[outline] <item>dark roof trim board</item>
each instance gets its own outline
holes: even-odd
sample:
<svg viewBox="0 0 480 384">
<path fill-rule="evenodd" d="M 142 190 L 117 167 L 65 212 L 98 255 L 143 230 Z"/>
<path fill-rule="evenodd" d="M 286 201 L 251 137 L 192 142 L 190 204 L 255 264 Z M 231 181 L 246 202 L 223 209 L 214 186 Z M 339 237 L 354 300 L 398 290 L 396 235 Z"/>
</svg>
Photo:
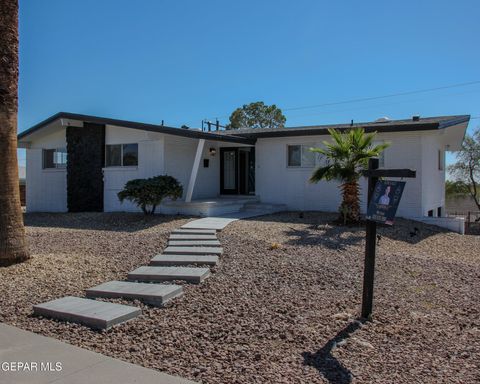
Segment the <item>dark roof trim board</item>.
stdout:
<svg viewBox="0 0 480 384">
<path fill-rule="evenodd" d="M 209 133 L 195 130 L 170 127 L 159 125 L 136 122 L 86 115 L 64 112 L 60 112 L 20 133 L 17 137 L 19 141 L 31 134 L 41 129 L 51 123 L 59 119 L 68 119 L 100 124 L 120 126 L 123 127 L 148 131 L 161 133 L 191 138 L 236 143 L 250 145 L 255 144 L 255 139 L 246 138 L 233 135 L 222 135 L 214 133 Z"/>
<path fill-rule="evenodd" d="M 68 119 L 101 124 L 106 124 L 185 137 L 250 145 L 254 145 L 258 138 L 280 137 L 326 135 L 331 128 L 343 131 L 356 127 L 362 127 L 367 132 L 401 132 L 422 131 L 442 129 L 469 122 L 470 115 L 445 116 L 421 118 L 417 120 L 393 120 L 385 122 L 373 122 L 349 124 L 344 124 L 279 128 L 252 129 L 246 128 L 226 131 L 210 132 L 203 132 L 198 130 L 177 128 L 151 124 L 107 118 L 64 112 L 60 112 L 17 135 L 19 141 L 32 133 L 37 131 L 58 119 Z"/>
<path fill-rule="evenodd" d="M 307 136 L 320 135 L 324 135 L 328 134 L 328 129 L 333 128 L 342 131 L 357 127 L 362 127 L 367 132 L 401 132 L 422 131 L 442 129 L 452 126 L 464 123 L 468 123 L 470 119 L 470 115 L 461 115 L 457 116 L 447 116 L 422 118 L 415 121 L 411 119 L 407 120 L 393 120 L 386 122 L 375 122 L 348 124 L 327 125 L 315 126 L 308 126 L 285 128 L 275 128 L 255 129 L 247 128 L 228 131 L 220 131 L 224 136 L 232 135 L 244 137 L 252 139 L 276 137 Z"/>
</svg>

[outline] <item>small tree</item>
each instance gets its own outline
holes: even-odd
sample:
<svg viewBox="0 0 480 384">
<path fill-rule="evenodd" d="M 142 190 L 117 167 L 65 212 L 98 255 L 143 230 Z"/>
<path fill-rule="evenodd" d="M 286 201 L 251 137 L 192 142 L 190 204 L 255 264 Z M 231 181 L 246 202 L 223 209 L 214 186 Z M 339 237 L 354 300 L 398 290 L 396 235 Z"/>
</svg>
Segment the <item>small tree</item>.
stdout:
<svg viewBox="0 0 480 384">
<path fill-rule="evenodd" d="M 136 179 L 128 181 L 125 186 L 124 189 L 117 194 L 120 201 L 128 200 L 136 204 L 147 215 L 153 215 L 157 206 L 160 205 L 163 199 L 169 197 L 175 200 L 183 195 L 183 186 L 173 177 L 165 175 L 144 179 Z"/>
<path fill-rule="evenodd" d="M 258 102 L 254 102 L 236 109 L 230 116 L 230 124 L 227 125 L 227 129 L 250 128 L 281 128 L 285 125 L 286 119 L 281 110 L 275 105 L 266 105 L 260 101 Z"/>
<path fill-rule="evenodd" d="M 455 176 L 457 180 L 465 183 L 469 186 L 468 191 L 480 211 L 480 129 L 478 129 L 471 135 L 466 135 L 463 142 L 462 147 L 457 156 L 457 162 L 448 168 L 451 174 Z"/>
<path fill-rule="evenodd" d="M 342 202 L 339 208 L 340 218 L 344 223 L 349 222 L 358 222 L 360 218 L 360 190 L 358 181 L 361 175 L 361 171 L 367 168 L 369 159 L 373 157 L 378 157 L 380 153 L 391 144 L 386 143 L 377 145 L 372 144 L 377 132 L 366 134 L 362 128 L 354 128 L 343 134 L 338 131 L 333 129 L 328 130 L 334 142 L 324 141 L 325 149 L 319 148 L 311 148 L 310 150 L 326 157 L 327 165 L 316 169 L 309 180 L 315 184 L 321 180 L 339 180 L 342 184 L 339 186 L 342 191 Z"/>
</svg>

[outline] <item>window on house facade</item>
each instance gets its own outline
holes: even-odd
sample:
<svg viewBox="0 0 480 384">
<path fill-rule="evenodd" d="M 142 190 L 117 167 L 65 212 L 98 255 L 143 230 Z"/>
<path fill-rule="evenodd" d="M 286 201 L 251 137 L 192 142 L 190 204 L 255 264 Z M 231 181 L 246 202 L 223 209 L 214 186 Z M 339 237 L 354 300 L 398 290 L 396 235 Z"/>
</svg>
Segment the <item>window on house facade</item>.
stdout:
<svg viewBox="0 0 480 384">
<path fill-rule="evenodd" d="M 65 148 L 58 149 L 43 149 L 42 153 L 43 161 L 43 169 L 48 169 L 65 168 L 67 163 L 67 152 Z"/>
<path fill-rule="evenodd" d="M 387 150 L 385 150 L 381 152 L 378 157 L 379 161 L 379 168 L 384 168 L 385 166 L 385 151 Z M 384 141 L 377 141 L 379 142 L 374 142 L 373 145 L 378 145 L 383 144 L 386 142 Z"/>
<path fill-rule="evenodd" d="M 117 144 L 113 145 L 106 145 L 105 158 L 105 167 L 138 166 L 138 144 Z"/>
<path fill-rule="evenodd" d="M 385 151 L 382 151 L 379 155 L 379 168 L 384 168 L 385 166 Z"/>
<path fill-rule="evenodd" d="M 444 160 L 443 151 L 439 149 L 438 152 L 438 156 L 437 154 L 438 160 L 438 170 L 444 170 Z"/>
<path fill-rule="evenodd" d="M 315 153 L 308 150 L 314 145 L 287 145 L 287 167 L 315 167 Z"/>
</svg>

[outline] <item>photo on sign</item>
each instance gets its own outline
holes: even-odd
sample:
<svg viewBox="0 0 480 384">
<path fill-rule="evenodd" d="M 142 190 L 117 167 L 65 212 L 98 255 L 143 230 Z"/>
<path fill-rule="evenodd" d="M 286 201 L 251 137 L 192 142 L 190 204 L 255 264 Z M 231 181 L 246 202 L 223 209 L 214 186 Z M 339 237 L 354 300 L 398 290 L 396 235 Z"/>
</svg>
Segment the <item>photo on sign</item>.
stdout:
<svg viewBox="0 0 480 384">
<path fill-rule="evenodd" d="M 379 180 L 375 186 L 374 193 L 368 207 L 367 214 L 367 219 L 370 220 L 389 225 L 393 225 L 395 215 L 402 195 L 405 184 L 403 181 Z"/>
</svg>

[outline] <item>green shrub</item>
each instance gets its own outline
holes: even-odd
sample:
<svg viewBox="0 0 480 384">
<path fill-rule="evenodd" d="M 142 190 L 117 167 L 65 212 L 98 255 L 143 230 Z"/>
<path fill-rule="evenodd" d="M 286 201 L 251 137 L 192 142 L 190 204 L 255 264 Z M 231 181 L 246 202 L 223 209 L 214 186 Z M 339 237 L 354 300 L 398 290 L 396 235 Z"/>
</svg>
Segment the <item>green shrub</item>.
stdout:
<svg viewBox="0 0 480 384">
<path fill-rule="evenodd" d="M 168 197 L 174 200 L 181 197 L 183 193 L 183 187 L 174 177 L 163 175 L 145 179 L 136 179 L 128 181 L 125 185 L 124 189 L 117 194 L 120 202 L 127 200 L 132 202 L 142 209 L 143 213 L 153 215 L 157 206 L 160 205 L 163 199 Z"/>
</svg>

